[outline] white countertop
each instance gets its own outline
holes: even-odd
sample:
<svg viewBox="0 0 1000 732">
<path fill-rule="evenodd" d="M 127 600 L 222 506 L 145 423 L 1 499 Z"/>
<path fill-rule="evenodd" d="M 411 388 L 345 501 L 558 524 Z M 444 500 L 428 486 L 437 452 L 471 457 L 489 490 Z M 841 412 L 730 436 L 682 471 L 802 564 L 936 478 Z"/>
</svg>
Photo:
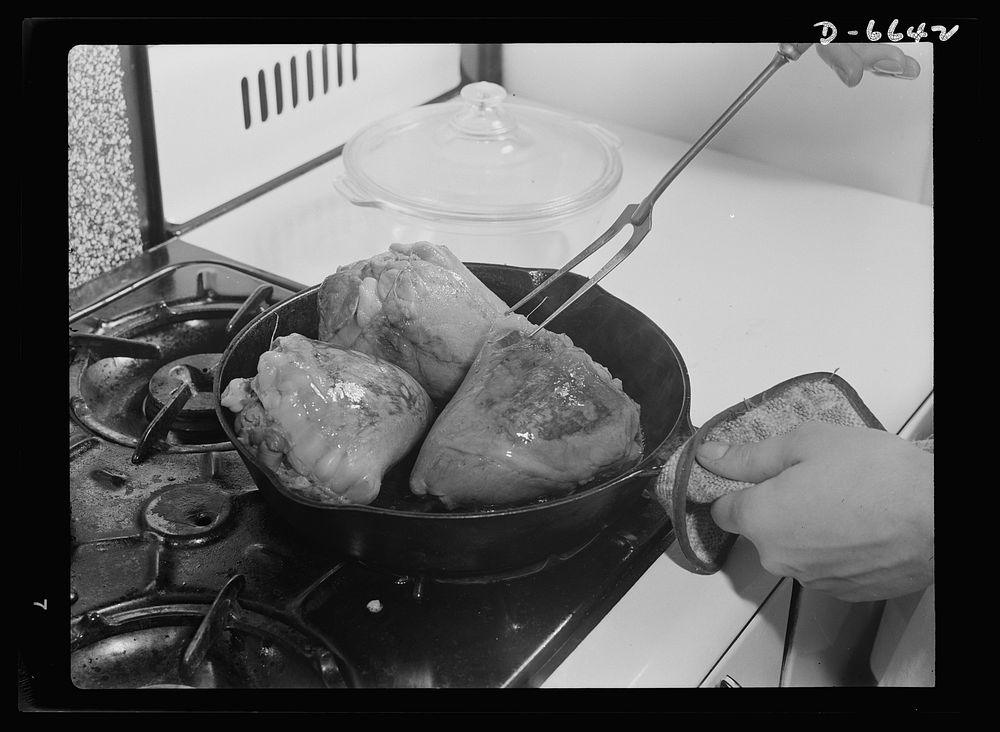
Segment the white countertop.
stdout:
<svg viewBox="0 0 1000 732">
<path fill-rule="evenodd" d="M 652 229 L 643 244 L 601 284 L 657 322 L 676 344 L 688 367 L 692 388 L 691 421 L 697 426 L 732 405 L 789 378 L 813 371 L 835 371 L 851 385 L 889 432 L 897 432 L 933 390 L 933 213 L 930 207 L 818 180 L 706 149 L 669 187 L 654 208 Z M 545 686 L 696 686 L 779 581 L 760 569 L 753 546 L 741 539 L 723 571 L 708 577 L 687 573 L 664 554 L 548 679 Z M 343 168 L 338 158 L 182 236 L 190 243 L 308 285 L 316 284 L 340 265 L 385 250 L 390 242 L 373 242 L 360 211 L 337 196 L 331 183 Z M 610 225 L 626 204 L 640 201 L 687 149 L 687 143 L 612 124 L 604 125 L 623 140 L 624 177 L 604 214 L 604 226 Z M 565 259 L 563 253 L 453 248 L 463 260 L 558 268 Z M 599 254 L 576 270 L 591 275 L 610 254 Z"/>
</svg>

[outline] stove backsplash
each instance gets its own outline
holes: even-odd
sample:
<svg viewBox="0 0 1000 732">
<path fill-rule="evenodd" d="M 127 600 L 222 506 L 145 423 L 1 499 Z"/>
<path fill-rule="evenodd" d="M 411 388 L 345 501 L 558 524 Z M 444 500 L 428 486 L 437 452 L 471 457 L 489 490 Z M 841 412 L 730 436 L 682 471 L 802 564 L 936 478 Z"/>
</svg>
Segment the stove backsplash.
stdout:
<svg viewBox="0 0 1000 732">
<path fill-rule="evenodd" d="M 131 140 L 123 83 L 123 73 L 119 47 L 111 45 L 77 45 L 68 53 L 68 206 L 69 222 L 68 287 L 72 289 L 125 262 L 139 254 L 143 247 L 137 199 L 135 170 L 131 156 Z"/>
</svg>

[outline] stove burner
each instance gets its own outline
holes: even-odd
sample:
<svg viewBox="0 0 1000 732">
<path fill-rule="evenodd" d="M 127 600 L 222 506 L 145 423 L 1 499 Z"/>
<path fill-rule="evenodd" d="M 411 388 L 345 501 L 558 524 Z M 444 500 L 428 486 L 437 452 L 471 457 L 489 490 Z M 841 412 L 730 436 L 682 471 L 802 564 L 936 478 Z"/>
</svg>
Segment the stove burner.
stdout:
<svg viewBox="0 0 1000 732">
<path fill-rule="evenodd" d="M 239 605 L 236 600 L 243 579 L 239 574 L 230 580 L 209 608 L 202 604 L 179 603 L 87 613 L 72 623 L 70 669 L 72 682 L 79 688 L 96 689 L 201 688 L 329 688 L 346 686 L 333 654 L 291 624 Z"/>
<path fill-rule="evenodd" d="M 136 465 L 155 452 L 201 452 L 233 449 L 216 417 L 213 389 L 214 369 L 233 334 L 229 330 L 232 308 L 213 303 L 198 309 L 165 308 L 161 305 L 130 316 L 116 331 L 117 336 L 71 340 L 78 348 L 70 365 L 70 408 L 78 422 L 100 436 L 135 449 L 132 460 Z M 149 345 L 150 349 L 138 351 L 128 343 Z"/>
<path fill-rule="evenodd" d="M 154 496 L 146 505 L 142 512 L 142 518 L 147 528 L 168 539 L 187 540 L 205 540 L 223 526 L 231 514 L 232 502 L 231 497 L 212 484 L 188 484 L 168 489 Z"/>
<path fill-rule="evenodd" d="M 172 361 L 160 367 L 150 378 L 147 397 L 144 401 L 144 413 L 151 420 L 175 399 L 179 389 L 187 385 L 193 392 L 172 422 L 171 429 L 194 432 L 219 429 L 215 408 L 215 400 L 212 392 L 214 371 L 221 358 L 221 353 L 188 355 Z"/>
<path fill-rule="evenodd" d="M 262 276 L 240 265 L 201 261 L 168 264 L 108 294 L 70 316 L 70 409 L 74 420 L 97 435 L 122 445 L 133 447 L 132 463 L 139 464 L 157 452 L 197 452 L 229 450 L 233 449 L 215 415 L 213 388 L 214 369 L 227 345 L 242 327 L 295 290 L 283 284 L 261 282 Z"/>
</svg>

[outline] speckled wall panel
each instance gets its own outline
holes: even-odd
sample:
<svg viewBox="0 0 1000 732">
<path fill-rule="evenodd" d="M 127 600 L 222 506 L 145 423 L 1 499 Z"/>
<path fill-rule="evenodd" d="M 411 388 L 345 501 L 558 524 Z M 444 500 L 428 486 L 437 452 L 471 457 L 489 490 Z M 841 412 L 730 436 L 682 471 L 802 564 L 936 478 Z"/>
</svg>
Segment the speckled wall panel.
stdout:
<svg viewBox="0 0 1000 732">
<path fill-rule="evenodd" d="M 75 46 L 68 54 L 69 287 L 73 288 L 138 255 L 143 246 L 135 184 L 128 120 L 122 83 L 123 74 L 118 46 Z"/>
</svg>

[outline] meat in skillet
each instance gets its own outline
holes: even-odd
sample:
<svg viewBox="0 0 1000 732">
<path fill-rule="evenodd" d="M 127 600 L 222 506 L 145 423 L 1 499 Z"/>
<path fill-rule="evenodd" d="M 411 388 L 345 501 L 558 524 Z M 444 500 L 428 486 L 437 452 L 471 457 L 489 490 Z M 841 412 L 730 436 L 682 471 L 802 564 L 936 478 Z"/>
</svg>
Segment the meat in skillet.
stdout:
<svg viewBox="0 0 1000 732">
<path fill-rule="evenodd" d="M 237 414 L 234 425 L 241 441 L 252 449 L 261 462 L 272 469 L 285 486 L 321 502 L 367 504 L 377 497 L 384 474 L 416 445 L 432 420 L 433 409 L 429 396 L 413 378 L 394 365 L 372 357 L 294 334 L 275 339 L 272 349 L 259 356 L 257 375 L 251 379 L 233 379 L 222 395 L 221 404 Z"/>
<path fill-rule="evenodd" d="M 566 494 L 588 481 L 617 474 L 637 463 L 643 453 L 638 406 L 623 390 L 621 383 L 566 336 L 543 330 L 529 337 L 527 320 L 514 314 L 498 320 L 458 390 L 433 425 L 422 446 L 409 483 L 413 493 L 437 495 L 449 508 L 504 506 Z"/>
<path fill-rule="evenodd" d="M 506 310 L 507 305 L 469 271 L 448 248 L 423 241 L 411 244 L 392 244 L 387 252 L 342 267 L 323 281 L 318 294 L 320 340 L 373 355 L 398 365 L 414 377 L 436 401 L 442 403 L 454 394 L 479 350 L 492 322 Z"/>
</svg>

